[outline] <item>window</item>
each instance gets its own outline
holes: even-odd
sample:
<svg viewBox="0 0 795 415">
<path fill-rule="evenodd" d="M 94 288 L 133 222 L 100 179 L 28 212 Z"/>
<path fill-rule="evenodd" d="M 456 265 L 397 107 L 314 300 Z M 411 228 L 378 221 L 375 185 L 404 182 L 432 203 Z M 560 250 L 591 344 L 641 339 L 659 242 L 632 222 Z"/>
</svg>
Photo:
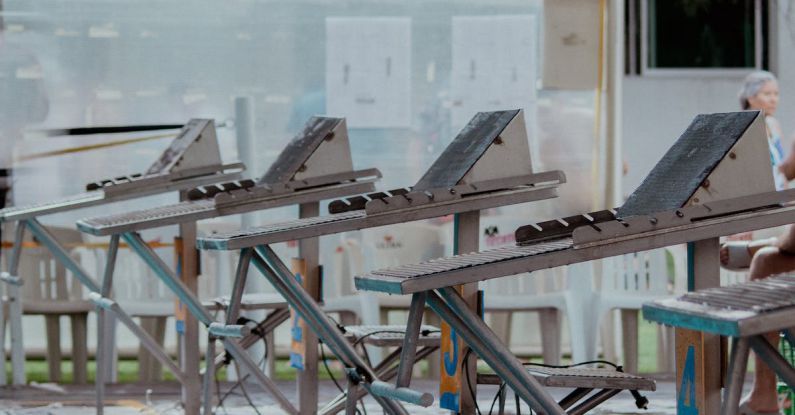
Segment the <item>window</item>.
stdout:
<svg viewBox="0 0 795 415">
<path fill-rule="evenodd" d="M 723 73 L 738 70 L 746 71 L 751 68 L 763 68 L 767 66 L 766 40 L 767 36 L 767 1 L 759 0 L 627 0 L 627 73 L 642 73 L 647 74 L 673 72 L 678 73 L 683 71 L 709 73 Z"/>
</svg>

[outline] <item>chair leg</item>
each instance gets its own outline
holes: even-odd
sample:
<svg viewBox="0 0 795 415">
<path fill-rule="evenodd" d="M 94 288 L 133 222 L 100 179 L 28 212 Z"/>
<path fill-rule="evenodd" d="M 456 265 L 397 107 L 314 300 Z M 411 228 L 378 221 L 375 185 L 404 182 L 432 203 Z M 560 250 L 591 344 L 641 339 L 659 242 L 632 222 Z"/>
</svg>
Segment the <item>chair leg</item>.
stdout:
<svg viewBox="0 0 795 415">
<path fill-rule="evenodd" d="M 72 336 L 72 355 L 73 377 L 73 383 L 79 384 L 83 384 L 87 383 L 87 363 L 88 359 L 87 344 L 87 323 L 88 313 L 82 313 L 70 316 Z"/>
<path fill-rule="evenodd" d="M 638 317 L 639 311 L 634 309 L 621 309 L 622 331 L 622 340 L 624 356 L 624 368 L 627 373 L 637 373 L 638 369 Z"/>
<path fill-rule="evenodd" d="M 0 362 L 2 362 L 2 366 L 0 366 L 0 386 L 5 386 L 8 382 L 6 374 L 5 366 L 6 358 L 5 337 L 6 329 L 6 318 L 8 314 L 6 302 L 0 299 Z M 0 287 L 0 297 L 3 293 L 2 287 Z"/>
<path fill-rule="evenodd" d="M 154 382 L 162 378 L 162 366 L 144 347 L 139 346 L 138 356 L 139 362 L 139 381 L 144 382 Z M 166 318 L 162 317 L 141 317 L 141 327 L 149 334 L 162 346 L 164 342 L 165 332 Z"/>
<path fill-rule="evenodd" d="M 45 321 L 47 344 L 47 360 L 48 364 L 49 380 L 56 383 L 61 382 L 61 369 L 62 355 L 60 345 L 60 330 L 59 315 L 45 315 Z"/>
<path fill-rule="evenodd" d="M 571 300 L 567 300 L 567 309 L 566 313 L 569 325 L 569 334 L 571 345 L 571 350 L 572 362 L 577 363 L 596 359 L 597 323 L 599 320 L 593 310 L 599 308 L 594 308 L 589 306 L 587 301 L 581 298 L 575 298 Z"/>
<path fill-rule="evenodd" d="M 560 315 L 559 311 L 554 308 L 544 308 L 539 311 L 539 317 L 541 330 L 542 352 L 544 363 L 554 365 L 560 364 L 561 346 Z"/>
<path fill-rule="evenodd" d="M 675 360 L 673 355 L 674 345 L 674 329 L 671 327 L 660 325 L 657 328 L 658 341 L 657 342 L 657 371 L 660 373 L 675 373 Z"/>
<path fill-rule="evenodd" d="M 602 347 L 602 355 L 605 360 L 613 362 L 617 361 L 616 341 L 615 318 L 614 310 L 607 310 L 604 316 L 598 329 Z"/>
<path fill-rule="evenodd" d="M 117 325 L 117 319 L 113 313 L 105 312 L 105 325 L 102 329 L 102 333 L 106 336 L 104 343 L 105 349 L 104 356 L 106 369 L 104 380 L 108 383 L 114 383 L 118 382 L 118 349 L 116 346 L 117 335 L 116 337 Z"/>
<path fill-rule="evenodd" d="M 155 317 L 153 336 L 161 347 L 165 345 L 165 338 L 167 326 L 167 317 Z M 157 381 L 163 379 L 163 365 L 156 359 L 152 356 L 151 361 L 151 373 L 154 380 Z"/>
<path fill-rule="evenodd" d="M 438 380 L 441 376 L 441 355 L 440 350 L 436 350 L 427 357 L 426 359 L 428 363 L 428 372 L 427 374 L 429 379 Z M 436 313 L 429 309 L 425 310 L 424 317 L 427 323 L 436 327 L 441 327 L 441 320 Z"/>
<path fill-rule="evenodd" d="M 489 324 L 492 329 L 503 342 L 510 345 L 511 325 L 513 314 L 512 312 L 490 312 L 490 319 Z"/>
<path fill-rule="evenodd" d="M 276 346 L 275 342 L 274 331 L 269 331 L 265 336 L 265 342 L 267 350 L 267 356 L 265 366 L 265 372 L 266 376 L 271 377 L 275 376 L 276 370 L 276 362 L 277 358 L 276 353 Z"/>
<path fill-rule="evenodd" d="M 152 382 L 153 380 L 150 371 L 150 366 L 151 354 L 143 347 L 139 345 L 138 350 L 138 382 Z M 144 317 L 140 317 L 140 323 L 143 330 L 150 334 L 152 333 L 152 319 Z"/>
</svg>

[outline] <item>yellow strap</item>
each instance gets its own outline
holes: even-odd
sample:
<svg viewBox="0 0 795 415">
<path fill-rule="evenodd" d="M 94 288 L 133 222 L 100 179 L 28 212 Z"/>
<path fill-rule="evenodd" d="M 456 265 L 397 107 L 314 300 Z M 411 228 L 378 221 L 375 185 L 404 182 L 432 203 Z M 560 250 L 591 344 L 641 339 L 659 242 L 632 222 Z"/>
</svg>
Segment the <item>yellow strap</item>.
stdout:
<svg viewBox="0 0 795 415">
<path fill-rule="evenodd" d="M 107 249 L 109 245 L 108 243 L 97 242 L 95 243 L 70 243 L 64 244 L 65 247 L 70 249 L 82 247 L 82 248 L 97 249 Z M 150 241 L 146 244 L 153 249 L 175 246 L 174 244 L 165 242 L 155 241 Z M 41 243 L 32 241 L 26 241 L 22 243 L 22 248 L 38 248 L 43 246 Z M 13 248 L 14 243 L 11 241 L 1 241 L 0 246 L 3 249 L 9 249 Z M 128 248 L 128 245 L 124 243 L 120 243 L 119 248 Z"/>
<path fill-rule="evenodd" d="M 67 154 L 88 151 L 140 142 L 172 137 L 177 136 L 173 134 L 163 134 L 161 135 L 147 136 L 100 143 L 64 149 L 31 154 L 20 156 L 14 161 L 26 161 L 36 159 L 62 155 Z"/>
</svg>

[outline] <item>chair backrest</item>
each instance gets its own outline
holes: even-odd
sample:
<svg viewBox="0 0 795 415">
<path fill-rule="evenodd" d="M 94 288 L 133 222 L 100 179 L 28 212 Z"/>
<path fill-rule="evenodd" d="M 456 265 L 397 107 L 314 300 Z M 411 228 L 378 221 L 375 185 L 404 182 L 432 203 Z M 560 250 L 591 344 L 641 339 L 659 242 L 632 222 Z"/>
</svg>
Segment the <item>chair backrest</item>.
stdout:
<svg viewBox="0 0 795 415">
<path fill-rule="evenodd" d="M 721 286 L 731 285 L 741 283 L 747 282 L 749 279 L 749 274 L 748 270 L 738 271 L 734 271 L 721 268 L 720 273 Z"/>
<path fill-rule="evenodd" d="M 174 296 L 160 280 L 149 266 L 132 250 L 123 246 L 118 250 L 114 269 L 113 284 L 113 298 L 133 314 L 143 311 L 147 308 L 157 304 L 167 309 L 167 304 L 174 304 Z M 96 278 L 101 279 L 104 273 L 107 255 L 106 247 L 101 246 L 93 251 L 96 258 Z M 174 264 L 174 250 L 172 246 L 154 248 L 155 253 L 159 255 L 167 264 Z"/>
<path fill-rule="evenodd" d="M 671 246 L 664 249 L 672 256 L 674 265 L 673 291 L 672 293 L 677 295 L 684 294 L 687 290 L 687 253 L 686 244 Z M 745 282 L 748 280 L 748 271 L 732 271 L 721 268 L 720 272 L 721 286 Z"/>
<path fill-rule="evenodd" d="M 323 267 L 323 297 L 328 299 L 356 294 L 352 277 L 364 273 L 364 255 L 361 244 L 358 240 L 346 234 L 328 236 L 320 238 L 320 263 Z"/>
<path fill-rule="evenodd" d="M 565 267 L 534 271 L 531 278 L 527 272 L 513 276 L 487 280 L 482 282 L 480 286 L 488 297 L 501 296 L 517 296 L 534 295 L 559 291 L 565 288 Z M 487 250 L 515 244 L 514 232 L 519 227 L 531 222 L 526 216 L 516 215 L 483 215 L 480 220 L 479 250 Z M 452 235 L 452 224 L 447 226 L 449 235 Z M 448 247 L 449 252 L 452 253 L 452 247 Z"/>
<path fill-rule="evenodd" d="M 201 262 L 198 286 L 198 294 L 200 299 L 210 299 L 230 294 L 236 271 L 238 265 L 239 251 L 235 250 L 199 250 Z M 198 236 L 203 236 L 238 230 L 241 226 L 239 221 L 231 221 L 225 217 L 220 220 L 203 221 L 198 223 L 197 230 Z"/>
<path fill-rule="evenodd" d="M 666 252 L 664 248 L 647 251 L 633 253 L 602 259 L 602 270 L 601 287 L 602 291 L 622 292 L 628 295 L 643 295 L 656 294 L 665 295 L 671 292 L 671 285 L 668 273 Z"/>
<path fill-rule="evenodd" d="M 131 249 L 122 243 L 117 252 L 113 275 L 112 297 L 118 302 L 132 315 L 168 315 L 173 311 L 175 298 L 168 288 L 164 285 L 147 264 Z M 87 267 L 98 282 L 102 281 L 107 261 L 108 237 L 97 237 L 84 234 L 84 238 L 90 247 L 85 248 L 85 255 L 92 266 Z M 174 264 L 174 251 L 171 241 L 166 241 L 163 245 L 154 248 L 155 253 L 163 259 L 166 264 Z"/>
<path fill-rule="evenodd" d="M 24 283 L 21 290 L 23 303 L 29 306 L 48 303 L 77 301 L 85 299 L 83 288 L 79 281 L 43 246 L 29 246 L 34 240 L 28 231 L 24 240 L 25 244 L 21 253 L 18 272 Z M 79 248 L 82 242 L 81 233 L 75 229 L 56 227 L 47 228 L 54 238 L 66 248 L 72 258 L 80 264 L 81 257 Z"/>
<path fill-rule="evenodd" d="M 364 255 L 367 269 L 377 269 L 418 262 L 440 257 L 444 254 L 443 246 L 440 241 L 439 226 L 424 222 L 413 222 L 383 227 L 371 228 L 362 230 L 362 251 Z"/>
</svg>

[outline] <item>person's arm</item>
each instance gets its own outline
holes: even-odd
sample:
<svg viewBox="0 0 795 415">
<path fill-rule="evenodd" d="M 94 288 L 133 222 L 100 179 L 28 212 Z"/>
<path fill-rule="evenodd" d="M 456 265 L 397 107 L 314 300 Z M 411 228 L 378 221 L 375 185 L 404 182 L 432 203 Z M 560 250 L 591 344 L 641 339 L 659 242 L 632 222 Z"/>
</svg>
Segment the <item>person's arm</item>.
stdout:
<svg viewBox="0 0 795 415">
<path fill-rule="evenodd" d="M 791 148 L 784 160 L 779 164 L 778 168 L 787 179 L 789 181 L 795 179 L 795 135 L 793 135 L 793 139 L 792 143 Z"/>
<path fill-rule="evenodd" d="M 774 244 L 782 253 L 791 254 L 795 253 L 795 226 L 789 225 L 784 233 L 779 236 L 777 240 Z"/>
</svg>

